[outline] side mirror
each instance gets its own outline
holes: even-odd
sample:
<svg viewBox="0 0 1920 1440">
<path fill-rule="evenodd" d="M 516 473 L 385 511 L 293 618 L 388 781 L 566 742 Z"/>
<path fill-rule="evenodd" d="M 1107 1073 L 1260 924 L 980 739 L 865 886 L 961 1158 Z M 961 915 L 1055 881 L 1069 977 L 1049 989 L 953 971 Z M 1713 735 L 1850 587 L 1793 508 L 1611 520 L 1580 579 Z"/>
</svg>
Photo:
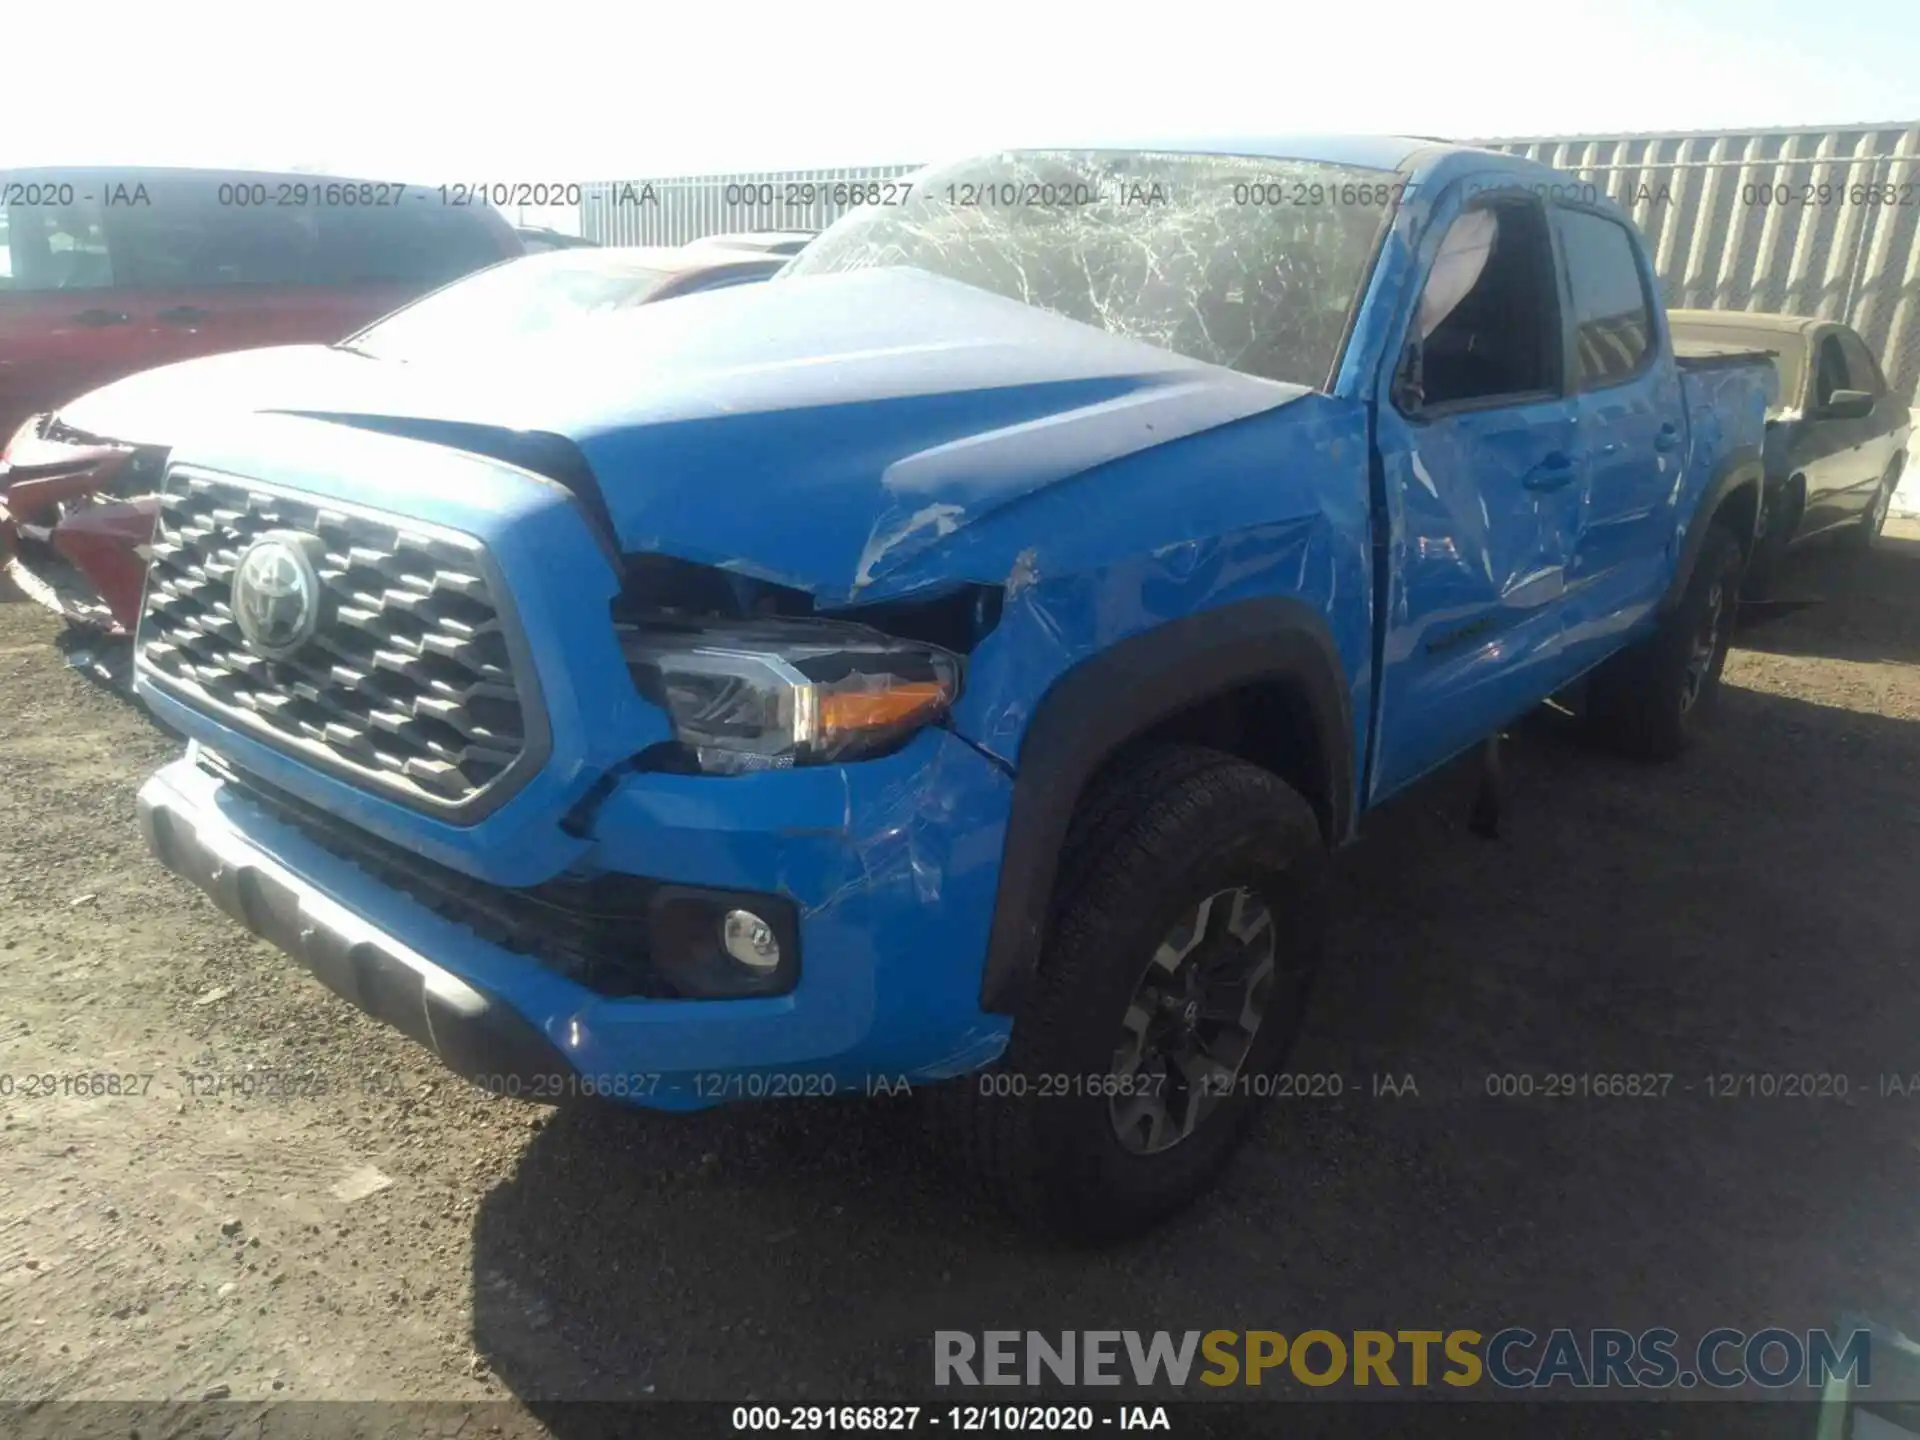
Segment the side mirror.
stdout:
<svg viewBox="0 0 1920 1440">
<path fill-rule="evenodd" d="M 1869 417 L 1875 405 L 1875 398 L 1870 392 L 1846 389 L 1832 391 L 1826 405 L 1819 411 L 1820 419 L 1855 420 Z"/>
</svg>

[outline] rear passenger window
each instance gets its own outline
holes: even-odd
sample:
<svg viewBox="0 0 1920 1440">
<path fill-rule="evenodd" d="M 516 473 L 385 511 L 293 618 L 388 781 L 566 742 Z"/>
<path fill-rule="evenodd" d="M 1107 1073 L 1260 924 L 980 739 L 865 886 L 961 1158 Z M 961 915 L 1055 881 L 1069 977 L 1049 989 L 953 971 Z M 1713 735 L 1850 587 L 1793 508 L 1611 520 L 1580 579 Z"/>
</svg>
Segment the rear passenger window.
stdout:
<svg viewBox="0 0 1920 1440">
<path fill-rule="evenodd" d="M 476 213 L 409 199 L 398 206 L 342 207 L 319 210 L 318 280 L 328 284 L 384 283 L 436 286 L 504 258 L 502 248 Z"/>
<path fill-rule="evenodd" d="M 1584 390 L 1607 386 L 1633 375 L 1651 352 L 1653 332 L 1652 309 L 1629 232 L 1615 221 L 1587 212 L 1562 208 L 1558 213 L 1569 278 L 1577 340 L 1576 385 Z"/>
<path fill-rule="evenodd" d="M 161 182 L 151 187 L 151 204 L 113 207 L 111 229 L 115 266 L 124 283 L 142 289 L 204 289 L 243 285 L 288 285 L 302 283 L 310 270 L 314 239 L 314 215 L 295 208 L 262 208 L 220 203 L 215 184 Z"/>
<path fill-rule="evenodd" d="M 85 204 L 61 208 L 12 206 L 4 214 L 4 258 L 0 258 L 0 290 L 80 289 L 113 285 L 143 290 L 214 289 L 236 286 L 272 286 L 390 284 L 424 291 L 506 257 L 488 221 L 492 212 L 453 209 L 411 198 L 390 206 L 245 204 L 222 197 L 249 187 L 212 176 L 144 179 L 147 203 L 110 205 Z"/>
<path fill-rule="evenodd" d="M 0 292 L 39 292 L 108 288 L 115 283 L 97 203 L 80 201 L 66 206 L 17 204 L 0 209 Z"/>
</svg>

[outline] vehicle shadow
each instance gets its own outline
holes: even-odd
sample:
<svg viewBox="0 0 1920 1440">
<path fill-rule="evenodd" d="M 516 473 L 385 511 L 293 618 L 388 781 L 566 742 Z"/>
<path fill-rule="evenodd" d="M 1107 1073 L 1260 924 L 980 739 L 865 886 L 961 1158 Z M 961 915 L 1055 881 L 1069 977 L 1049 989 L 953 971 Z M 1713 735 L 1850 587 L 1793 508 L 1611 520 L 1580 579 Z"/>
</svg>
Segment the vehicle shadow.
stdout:
<svg viewBox="0 0 1920 1440">
<path fill-rule="evenodd" d="M 131 638 L 65 622 L 49 610 L 48 617 L 52 644 L 60 652 L 66 665 L 101 687 L 131 698 Z M 48 587 L 22 568 L 16 558 L 0 564 L 0 605 L 34 605 L 42 602 L 24 586 L 38 584 L 43 591 Z"/>
<path fill-rule="evenodd" d="M 126 636 L 113 636 L 63 625 L 52 641 L 68 667 L 99 688 L 133 704 L 132 679 L 133 675 L 132 640 Z"/>
<path fill-rule="evenodd" d="M 1920 538 L 1887 533 L 1867 553 L 1855 552 L 1825 541 L 1815 541 L 1785 559 L 1764 602 L 1743 604 L 1737 641 L 1741 648 L 1777 655 L 1920 665 Z"/>
<path fill-rule="evenodd" d="M 1366 842 L 1343 857 L 1334 955 L 1293 1067 L 1332 1095 L 1275 1103 L 1214 1196 L 1143 1240 L 1100 1253 L 1048 1248 L 973 1203 L 923 1142 L 918 1107 L 900 1102 L 743 1107 L 678 1118 L 592 1108 L 556 1114 L 527 1145 L 510 1179 L 483 1198 L 474 1229 L 474 1343 L 497 1377 L 567 1440 L 588 1431 L 576 1399 L 878 1400 L 931 1394 L 934 1331 L 1441 1328 L 1668 1326 L 1694 1338 L 1717 1326 L 1815 1328 L 1861 1312 L 1910 1330 L 1920 1257 L 1907 1242 L 1920 1171 L 1908 1102 L 1881 1094 L 1882 1075 L 1920 1071 L 1912 1014 L 1910 859 L 1920 835 L 1920 725 L 1733 685 L 1716 735 L 1674 767 L 1609 760 L 1523 729 L 1510 749 L 1505 837 L 1489 843 L 1467 833 L 1472 767 L 1455 765 L 1369 818 Z M 1742 1076 L 1828 1076 L 1817 1098 L 1789 1098 Z M 1236 1398 L 1311 1398 L 1290 1379 Z M 1611 1097 L 1612 1076 L 1634 1076 L 1645 1098 Z"/>
</svg>

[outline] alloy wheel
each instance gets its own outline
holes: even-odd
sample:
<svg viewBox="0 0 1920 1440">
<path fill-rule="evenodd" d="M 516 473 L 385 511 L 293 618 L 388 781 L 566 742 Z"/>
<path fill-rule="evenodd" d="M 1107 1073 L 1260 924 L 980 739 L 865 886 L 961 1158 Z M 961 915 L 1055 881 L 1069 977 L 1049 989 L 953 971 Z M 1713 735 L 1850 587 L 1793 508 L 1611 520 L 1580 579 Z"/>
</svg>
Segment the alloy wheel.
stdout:
<svg viewBox="0 0 1920 1440">
<path fill-rule="evenodd" d="M 1157 1154 L 1187 1139 L 1234 1088 L 1274 993 L 1277 952 L 1276 921 L 1267 903 L 1245 887 L 1219 890 L 1199 901 L 1159 942 L 1125 1012 L 1111 1072 L 1110 1118 L 1123 1147 L 1136 1154 Z"/>
<path fill-rule="evenodd" d="M 1701 621 L 1695 632 L 1683 682 L 1681 710 L 1683 714 L 1691 710 L 1706 687 L 1722 642 L 1726 616 L 1726 594 L 1724 582 L 1717 580 L 1712 585 Z"/>
</svg>

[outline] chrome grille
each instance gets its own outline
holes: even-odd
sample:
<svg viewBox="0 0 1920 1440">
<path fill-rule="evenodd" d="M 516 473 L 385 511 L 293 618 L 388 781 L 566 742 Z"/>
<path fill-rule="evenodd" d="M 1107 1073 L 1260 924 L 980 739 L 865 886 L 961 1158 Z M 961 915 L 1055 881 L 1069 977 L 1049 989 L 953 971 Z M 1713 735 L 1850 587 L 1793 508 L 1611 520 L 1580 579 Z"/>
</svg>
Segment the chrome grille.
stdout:
<svg viewBox="0 0 1920 1440">
<path fill-rule="evenodd" d="M 141 667 L 161 688 L 257 737 L 429 810 L 470 811 L 488 794 L 504 799 L 507 776 L 540 763 L 529 740 L 538 711 L 522 701 L 507 627 L 489 578 L 490 564 L 478 540 L 319 497 L 174 468 L 163 491 L 139 636 Z M 323 594 L 318 630 L 290 659 L 268 659 L 250 649 L 231 610 L 231 586 L 240 554 L 255 539 L 276 530 L 320 536 L 325 554 L 316 564 Z"/>
</svg>

